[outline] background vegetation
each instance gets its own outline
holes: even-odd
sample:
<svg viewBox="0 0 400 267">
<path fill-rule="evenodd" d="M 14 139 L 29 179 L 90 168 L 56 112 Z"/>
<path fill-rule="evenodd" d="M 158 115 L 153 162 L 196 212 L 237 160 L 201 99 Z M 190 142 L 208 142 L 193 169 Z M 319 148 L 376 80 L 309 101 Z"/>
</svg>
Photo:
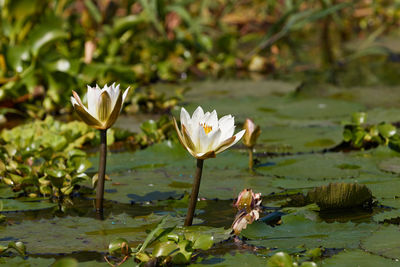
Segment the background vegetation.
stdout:
<svg viewBox="0 0 400 267">
<path fill-rule="evenodd" d="M 301 80 L 305 82 L 326 82 L 344 85 L 385 83 L 389 84 L 398 83 L 398 60 L 395 34 L 399 25 L 400 5 L 397 1 L 374 1 L 310 0 L 306 1 L 286 0 L 263 1 L 253 0 L 230 1 L 226 0 L 210 1 L 182 0 L 178 1 L 158 0 L 5 0 L 0 3 L 1 12 L 0 43 L 0 106 L 6 108 L 0 113 L 23 111 L 33 117 L 42 117 L 46 112 L 56 114 L 70 112 L 72 107 L 67 104 L 72 90 L 84 91 L 86 85 L 103 84 L 118 81 L 124 87 L 131 86 L 154 98 L 154 92 L 150 93 L 141 86 L 158 81 L 177 82 L 188 79 L 224 77 L 257 77 L 256 73 L 264 76 Z M 131 112 L 141 111 L 133 108 Z"/>
</svg>

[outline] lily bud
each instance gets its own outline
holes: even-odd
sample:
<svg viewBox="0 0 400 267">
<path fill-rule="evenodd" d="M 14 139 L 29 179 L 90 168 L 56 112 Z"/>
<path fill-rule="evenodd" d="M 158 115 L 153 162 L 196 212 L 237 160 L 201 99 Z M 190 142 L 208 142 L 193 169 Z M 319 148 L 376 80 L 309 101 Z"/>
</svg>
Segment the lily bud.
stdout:
<svg viewBox="0 0 400 267">
<path fill-rule="evenodd" d="M 115 83 L 108 87 L 107 85 L 102 89 L 97 86 L 93 87 L 88 86 L 87 98 L 88 100 L 88 107 L 86 108 L 83 104 L 78 94 L 73 90 L 73 97 L 71 97 L 71 102 L 79 116 L 85 123 L 92 127 L 97 129 L 104 130 L 109 128 L 115 123 L 122 108 L 123 103 L 127 95 L 129 88 L 122 94 L 119 88 L 119 85 L 115 86 Z"/>
<path fill-rule="evenodd" d="M 244 135 L 243 140 L 244 145 L 250 148 L 254 147 L 259 136 L 261 132 L 260 127 L 254 123 L 251 119 L 247 118 L 245 122 L 243 127 L 246 131 Z"/>
</svg>

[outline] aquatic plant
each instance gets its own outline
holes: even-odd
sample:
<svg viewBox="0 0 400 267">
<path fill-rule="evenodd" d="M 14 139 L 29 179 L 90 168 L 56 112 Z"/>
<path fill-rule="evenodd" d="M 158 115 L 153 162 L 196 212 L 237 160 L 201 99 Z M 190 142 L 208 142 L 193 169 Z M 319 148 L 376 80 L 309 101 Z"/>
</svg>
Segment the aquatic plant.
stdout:
<svg viewBox="0 0 400 267">
<path fill-rule="evenodd" d="M 93 128 L 100 130 L 101 139 L 100 150 L 100 159 L 96 195 L 96 209 L 99 214 L 102 214 L 103 210 L 104 185 L 105 181 L 107 146 L 107 130 L 115 123 L 122 108 L 123 103 L 129 91 L 129 87 L 122 95 L 122 91 L 120 91 L 119 86 L 114 83 L 109 88 L 106 84 L 102 89 L 97 86 L 93 87 L 88 86 L 87 96 L 88 104 L 87 108 L 84 106 L 78 94 L 73 90 L 73 97 L 71 97 L 71 101 L 76 111 L 83 121 Z"/>
<path fill-rule="evenodd" d="M 222 152 L 235 144 L 241 139 L 245 132 L 245 130 L 240 131 L 235 135 L 233 135 L 235 129 L 234 118 L 230 115 L 226 115 L 218 120 L 217 113 L 214 109 L 213 113 L 208 112 L 204 113 L 203 109 L 199 106 L 195 111 L 191 118 L 186 110 L 182 107 L 180 116 L 181 124 L 181 128 L 180 130 L 174 117 L 174 123 L 179 139 L 181 143 L 191 155 L 197 159 L 197 168 L 192 190 L 191 198 L 185 224 L 185 226 L 191 226 L 195 210 L 200 184 L 204 160 L 210 158 L 215 158 L 217 154 Z"/>
<path fill-rule="evenodd" d="M 168 266 L 171 264 L 188 264 L 198 250 L 207 250 L 211 248 L 214 243 L 212 235 L 207 234 L 203 234 L 199 231 L 192 231 L 181 229 L 177 229 L 176 226 L 165 228 L 164 226 L 168 217 L 166 216 L 160 221 L 148 235 L 144 241 L 135 248 L 130 247 L 128 241 L 123 238 L 118 238 L 112 241 L 109 245 L 109 252 L 111 256 L 123 257 L 121 262 L 118 265 L 126 261 L 128 258 L 133 257 L 134 261 L 142 266 Z M 150 246 L 153 248 L 151 253 L 147 250 Z M 106 262 L 110 263 L 106 256 Z"/>
<path fill-rule="evenodd" d="M 0 135 L 0 181 L 8 185 L 15 192 L 23 191 L 26 196 L 32 197 L 36 197 L 41 195 L 60 198 L 70 195 L 75 186 L 84 181 L 90 178 L 84 173 L 92 164 L 87 160 L 85 152 L 79 149 L 83 144 L 95 138 L 94 132 L 85 124 L 77 121 L 68 123 L 63 123 L 54 119 L 49 115 L 44 121 L 39 120 L 21 125 L 9 130 L 3 130 Z"/>
</svg>

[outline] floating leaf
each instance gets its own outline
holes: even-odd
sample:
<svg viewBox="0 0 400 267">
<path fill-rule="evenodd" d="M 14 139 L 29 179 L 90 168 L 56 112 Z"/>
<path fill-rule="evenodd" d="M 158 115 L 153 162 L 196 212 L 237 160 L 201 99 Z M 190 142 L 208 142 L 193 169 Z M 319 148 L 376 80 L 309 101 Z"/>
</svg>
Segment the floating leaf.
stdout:
<svg viewBox="0 0 400 267">
<path fill-rule="evenodd" d="M 398 262 L 376 255 L 360 250 L 347 250 L 347 249 L 332 257 L 328 258 L 321 261 L 320 266 L 326 267 L 343 266 L 347 266 L 351 263 L 355 263 L 359 266 L 368 267 L 372 267 L 383 266 L 392 267 L 398 266 Z"/>
<path fill-rule="evenodd" d="M 380 222 L 385 222 L 400 221 L 400 210 L 396 209 L 395 210 L 387 211 L 380 213 L 377 214 L 373 217 L 375 221 Z"/>
<path fill-rule="evenodd" d="M 362 249 L 368 252 L 378 255 L 393 259 L 399 262 L 400 258 L 400 246 L 399 248 L 400 231 L 398 226 L 386 225 L 387 226 L 382 226 L 379 230 L 373 233 L 364 239 L 362 241 L 361 245 Z"/>
<path fill-rule="evenodd" d="M 306 248 L 325 247 L 341 247 L 354 248 L 358 247 L 359 241 L 361 238 L 369 236 L 378 226 L 371 224 L 338 223 L 316 222 L 306 218 L 307 214 L 305 215 L 289 214 L 282 217 L 282 224 L 278 226 L 272 227 L 263 222 L 257 221 L 250 225 L 240 233 L 241 235 L 252 240 L 246 242 L 258 246 L 263 246 L 268 248 L 291 249 L 301 246 Z"/>
</svg>

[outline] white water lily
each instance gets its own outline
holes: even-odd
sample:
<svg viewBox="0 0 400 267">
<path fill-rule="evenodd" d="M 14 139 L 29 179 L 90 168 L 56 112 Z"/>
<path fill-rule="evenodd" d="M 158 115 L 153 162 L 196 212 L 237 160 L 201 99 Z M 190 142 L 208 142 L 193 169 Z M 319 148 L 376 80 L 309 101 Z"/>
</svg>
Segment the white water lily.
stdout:
<svg viewBox="0 0 400 267">
<path fill-rule="evenodd" d="M 78 94 L 73 90 L 73 97 L 71 97 L 71 101 L 76 111 L 82 120 L 90 126 L 100 130 L 104 130 L 109 128 L 115 123 L 122 108 L 123 103 L 126 97 L 129 90 L 129 86 L 123 94 L 119 87 L 121 85 L 115 85 L 115 83 L 110 86 L 105 85 L 102 89 L 97 85 L 93 87 L 88 86 L 87 96 L 88 102 L 88 107 L 86 108 L 83 104 Z"/>
<path fill-rule="evenodd" d="M 234 135 L 235 126 L 234 123 L 234 117 L 230 115 L 226 115 L 218 120 L 217 113 L 216 111 L 204 113 L 202 108 L 198 106 L 191 118 L 187 111 L 182 107 L 180 116 L 181 124 L 181 128 L 180 130 L 174 117 L 174 123 L 179 139 L 182 144 L 189 152 L 192 156 L 198 159 L 203 159 L 212 158 L 238 142 L 243 136 L 246 130 L 243 130 Z"/>
</svg>

